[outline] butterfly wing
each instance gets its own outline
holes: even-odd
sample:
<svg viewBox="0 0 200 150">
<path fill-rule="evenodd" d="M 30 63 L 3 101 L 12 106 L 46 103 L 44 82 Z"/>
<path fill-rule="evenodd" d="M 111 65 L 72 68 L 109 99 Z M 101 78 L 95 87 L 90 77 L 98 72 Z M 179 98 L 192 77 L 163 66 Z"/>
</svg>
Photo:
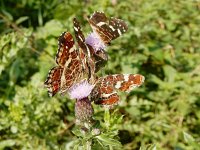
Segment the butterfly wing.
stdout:
<svg viewBox="0 0 200 150">
<path fill-rule="evenodd" d="M 78 43 L 79 49 L 79 53 L 84 69 L 84 71 L 88 73 L 88 74 L 92 74 L 89 72 L 94 72 L 95 68 L 95 64 L 94 63 L 91 59 L 91 53 L 89 48 L 86 44 L 85 42 L 85 38 L 83 34 L 79 23 L 75 17 L 73 20 L 74 28 L 75 36 Z"/>
<path fill-rule="evenodd" d="M 109 45 L 111 41 L 115 39 L 128 30 L 128 27 L 126 23 L 122 20 L 115 18 L 110 18 L 109 20 L 103 12 L 97 12 L 99 11 L 95 12 L 94 13 L 89 19 L 88 17 L 88 22 L 89 22 L 92 28 L 100 37 L 103 42 L 107 45 Z"/>
<path fill-rule="evenodd" d="M 63 66 L 63 72 L 61 77 L 60 92 L 61 93 L 65 93 L 70 87 L 81 79 L 83 75 L 83 65 L 80 57 L 79 52 L 76 47 L 75 44 L 74 40 L 72 36 L 69 32 L 64 32 L 59 38 L 59 47 L 58 52 L 56 56 L 56 61 L 58 65 Z"/>
<path fill-rule="evenodd" d="M 106 55 L 105 51 L 99 51 L 95 52 L 91 45 L 86 44 L 84 35 L 83 34 L 79 23 L 75 17 L 73 21 L 74 24 L 74 28 L 75 36 L 79 46 L 79 52 L 81 56 L 81 59 L 83 63 L 83 66 L 85 66 L 86 70 L 89 69 L 88 72 L 88 73 L 90 77 L 95 73 L 102 67 L 104 66 L 107 61 L 107 53 Z"/>
<path fill-rule="evenodd" d="M 55 60 L 58 66 L 52 68 L 49 72 L 46 80 L 44 84 L 45 84 L 45 87 L 47 87 L 49 95 L 52 96 L 54 96 L 59 90 L 62 94 L 63 93 L 69 89 L 82 75 L 82 66 L 77 49 L 76 49 L 74 41 L 72 36 L 69 32 L 65 32 L 61 34 L 58 40 L 58 49 Z"/>
<path fill-rule="evenodd" d="M 49 96 L 51 96 L 51 97 L 55 95 L 59 90 L 60 89 L 61 77 L 63 70 L 63 68 L 59 66 L 55 66 L 57 67 L 53 67 L 49 72 L 46 80 L 44 84 L 45 86 L 48 90 Z"/>
<path fill-rule="evenodd" d="M 58 49 L 55 60 L 56 60 L 57 65 L 64 67 L 68 67 L 69 63 L 70 63 L 72 58 L 77 57 L 77 49 L 76 49 L 74 41 L 72 35 L 68 32 L 63 32 L 58 39 Z"/>
<path fill-rule="evenodd" d="M 95 73 L 99 71 L 99 70 L 105 66 L 108 60 L 108 54 L 105 52 L 107 51 L 102 50 L 94 52 L 92 56 L 93 56 L 93 60 L 95 61 Z"/>
<path fill-rule="evenodd" d="M 140 86 L 144 81 L 145 77 L 139 74 L 116 74 L 114 75 L 109 75 L 99 79 L 98 83 L 96 85 L 91 94 L 91 100 L 95 100 L 93 101 L 97 104 L 110 105 L 114 104 L 119 101 L 119 96 L 117 95 L 117 91 L 128 92 L 135 88 Z"/>
</svg>

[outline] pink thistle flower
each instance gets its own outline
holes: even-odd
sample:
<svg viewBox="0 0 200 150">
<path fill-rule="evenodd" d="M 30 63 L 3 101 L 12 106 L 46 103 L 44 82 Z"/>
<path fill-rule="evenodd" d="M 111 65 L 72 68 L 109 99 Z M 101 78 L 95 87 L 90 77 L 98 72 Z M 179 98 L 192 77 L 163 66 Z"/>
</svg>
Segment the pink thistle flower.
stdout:
<svg viewBox="0 0 200 150">
<path fill-rule="evenodd" d="M 91 92 L 94 87 L 94 85 L 89 84 L 87 80 L 82 80 L 82 81 L 72 86 L 68 91 L 69 95 L 71 99 L 75 99 L 79 100 L 89 96 Z"/>
<path fill-rule="evenodd" d="M 95 51 L 96 52 L 100 50 L 104 50 L 106 47 L 106 46 L 97 33 L 93 32 L 89 34 L 85 41 L 85 42 L 91 46 L 92 46 Z"/>
</svg>

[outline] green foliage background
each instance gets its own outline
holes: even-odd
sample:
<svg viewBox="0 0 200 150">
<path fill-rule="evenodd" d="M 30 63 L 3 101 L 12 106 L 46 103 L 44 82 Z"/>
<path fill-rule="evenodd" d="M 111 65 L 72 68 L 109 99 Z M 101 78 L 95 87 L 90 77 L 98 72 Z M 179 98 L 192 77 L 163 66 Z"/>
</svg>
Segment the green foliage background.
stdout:
<svg viewBox="0 0 200 150">
<path fill-rule="evenodd" d="M 72 19 L 75 15 L 82 24 L 85 35 L 91 31 L 90 27 L 85 18 L 96 10 L 103 11 L 109 16 L 114 16 L 125 20 L 129 26 L 129 30 L 123 36 L 112 42 L 112 45 L 107 49 L 109 54 L 109 61 L 104 70 L 99 73 L 100 76 L 108 74 L 119 73 L 140 73 L 146 77 L 144 85 L 128 94 L 121 93 L 121 103 L 117 106 L 118 113 L 124 116 L 123 121 L 119 122 L 114 125 L 117 132 L 118 138 L 124 149 L 147 149 L 153 145 L 156 145 L 157 149 L 168 150 L 172 149 L 181 150 L 186 150 L 200 149 L 200 31 L 200 0 L 156 0 L 152 1 L 148 0 L 128 0 L 124 1 L 110 0 L 97 1 L 59 0 L 18 0 L 17 2 L 13 0 L 0 1 L 0 115 L 0 149 L 71 149 L 77 139 L 71 131 L 74 127 L 74 101 L 64 97 L 57 95 L 53 98 L 49 98 L 47 94 L 47 90 L 43 87 L 43 83 L 50 68 L 55 65 L 54 59 L 57 49 L 57 38 L 64 31 L 69 31 L 73 34 Z M 95 106 L 95 117 L 102 121 L 104 109 L 99 106 Z M 104 149 L 102 148 L 94 147 L 93 149 Z"/>
</svg>

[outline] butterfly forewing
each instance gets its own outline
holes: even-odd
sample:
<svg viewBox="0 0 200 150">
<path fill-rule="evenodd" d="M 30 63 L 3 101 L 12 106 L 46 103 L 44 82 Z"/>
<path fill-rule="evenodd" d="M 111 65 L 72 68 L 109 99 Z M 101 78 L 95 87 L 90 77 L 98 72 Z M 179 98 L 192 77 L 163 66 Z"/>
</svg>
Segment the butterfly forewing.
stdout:
<svg viewBox="0 0 200 150">
<path fill-rule="evenodd" d="M 84 70 L 87 72 L 88 72 L 88 59 L 90 59 L 91 58 L 90 51 L 85 42 L 85 38 L 83 34 L 79 23 L 75 17 L 73 20 L 74 27 L 74 31 L 77 43 L 78 43 L 79 49 L 78 49 L 79 51 L 79 55 L 83 65 Z"/>
<path fill-rule="evenodd" d="M 80 49 L 81 48 L 85 53 L 86 54 L 90 52 L 88 50 L 87 52 L 87 47 L 86 47 L 84 34 L 83 34 L 79 23 L 77 19 L 75 17 L 73 20 L 74 28 L 75 36 L 78 43 Z M 90 55 L 89 53 L 88 55 Z"/>
<path fill-rule="evenodd" d="M 90 16 L 89 21 L 91 21 L 92 24 L 97 24 L 95 25 L 100 26 L 104 24 L 108 21 L 108 19 L 104 13 L 103 12 L 99 12 L 97 11 L 95 12 Z"/>
<path fill-rule="evenodd" d="M 78 43 L 79 49 L 79 53 L 83 67 L 83 72 L 87 75 L 85 76 L 89 77 L 87 78 L 92 80 L 92 82 L 94 81 L 93 77 L 95 72 L 95 61 L 92 59 L 91 52 L 95 51 L 93 49 L 93 48 L 88 46 L 85 42 L 85 38 L 82 32 L 81 27 L 79 23 L 75 17 L 73 21 L 74 25 L 74 30 L 76 39 Z"/>
<path fill-rule="evenodd" d="M 64 65 L 63 72 L 61 78 L 61 80 L 60 93 L 64 93 L 74 84 L 80 80 L 83 75 L 83 64 L 79 54 L 79 50 L 76 48 L 74 40 L 72 36 L 69 32 L 65 32 L 65 34 L 60 36 L 59 41 L 59 48 L 61 49 L 65 49 L 62 51 L 69 55 L 65 56 L 66 60 Z M 59 55 L 59 51 L 57 56 L 62 56 L 62 55 L 63 54 Z M 61 60 L 60 59 L 59 57 L 58 58 L 57 60 Z"/>
<path fill-rule="evenodd" d="M 109 21 L 109 32 L 112 33 L 112 40 L 113 40 L 120 36 L 128 30 L 128 26 L 127 25 L 123 20 L 115 18 L 111 18 Z"/>
<path fill-rule="evenodd" d="M 89 45 L 85 43 L 85 38 L 82 31 L 79 23 L 75 17 L 73 21 L 74 24 L 74 28 L 75 36 L 79 46 L 79 54 L 81 55 L 81 59 L 83 63 L 83 67 L 84 65 L 86 69 L 85 68 L 86 72 L 88 68 L 89 79 L 90 78 L 100 69 L 100 68 L 104 66 L 108 59 L 107 53 L 104 51 L 94 51 L 94 49 Z"/>
<path fill-rule="evenodd" d="M 82 77 L 82 69 L 83 67 L 79 55 L 78 51 L 75 46 L 75 43 L 72 36 L 69 32 L 65 32 L 63 33 L 62 33 L 58 40 L 58 51 L 56 55 L 56 62 L 58 65 L 50 70 L 46 82 L 45 80 L 45 85 L 47 88 L 50 96 L 54 96 L 58 91 L 62 93 L 66 92 L 72 85 Z"/>
<path fill-rule="evenodd" d="M 68 32 L 63 32 L 59 38 L 58 41 L 58 50 L 56 56 L 56 63 L 60 66 L 64 67 L 64 64 L 66 67 L 69 62 L 71 58 L 71 57 L 75 57 L 77 56 L 77 52 L 74 41 L 72 35 Z"/>
<path fill-rule="evenodd" d="M 128 29 L 128 27 L 126 23 L 122 20 L 116 18 L 112 18 L 108 19 L 103 12 L 95 12 L 88 20 L 93 30 L 99 35 L 101 39 L 105 44 L 106 45 L 110 44 L 110 42 L 118 37 L 122 34 L 126 32 Z"/>
<path fill-rule="evenodd" d="M 91 94 L 91 99 L 97 104 L 106 104 L 110 105 L 116 103 L 119 99 L 119 98 L 116 92 L 117 91 L 129 92 L 130 91 L 134 88 L 140 86 L 144 81 L 144 76 L 137 74 L 118 74 L 114 75 L 109 75 L 99 79 L 99 80 L 96 85 Z"/>
</svg>

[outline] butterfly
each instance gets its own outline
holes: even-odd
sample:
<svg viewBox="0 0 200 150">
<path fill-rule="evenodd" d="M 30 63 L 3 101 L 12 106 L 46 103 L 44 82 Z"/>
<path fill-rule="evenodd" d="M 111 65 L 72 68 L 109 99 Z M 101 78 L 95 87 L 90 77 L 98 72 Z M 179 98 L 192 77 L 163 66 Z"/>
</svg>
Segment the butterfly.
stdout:
<svg viewBox="0 0 200 150">
<path fill-rule="evenodd" d="M 93 32 L 91 35 L 92 38 L 87 37 L 86 43 L 88 43 L 88 45 L 95 45 L 97 46 L 93 46 L 95 51 L 95 58 L 96 68 L 96 72 L 101 68 L 105 66 L 105 65 L 108 60 L 108 55 L 106 51 L 105 52 L 105 47 L 111 44 L 111 41 L 117 38 L 127 31 L 128 29 L 128 27 L 126 23 L 122 20 L 115 18 L 107 18 L 105 14 L 106 13 L 96 11 L 90 16 L 88 16 L 88 21 L 93 30 Z"/>
<path fill-rule="evenodd" d="M 135 88 L 141 86 L 145 79 L 145 77 L 139 74 L 116 74 L 114 75 L 109 75 L 99 78 L 92 92 L 91 91 L 90 98 L 92 102 L 93 100 L 95 104 L 107 105 L 111 105 L 116 104 L 119 100 L 119 96 L 116 91 L 129 92 Z"/>
<path fill-rule="evenodd" d="M 55 59 L 57 66 L 53 67 L 49 72 L 46 80 L 44 84 L 45 86 L 48 90 L 49 96 L 53 96 L 59 91 L 62 93 L 66 92 L 67 88 L 68 89 L 76 82 L 82 77 L 82 68 L 83 70 L 82 62 L 79 56 L 79 53 L 75 45 L 75 43 L 72 36 L 69 32 L 65 32 L 61 34 L 58 40 L 58 50 Z"/>
<path fill-rule="evenodd" d="M 76 47 L 75 42 L 71 33 L 67 32 L 62 33 L 58 39 L 58 50 L 55 59 L 57 66 L 53 67 L 49 72 L 46 80 L 44 84 L 48 91 L 49 95 L 49 96 L 53 96 L 57 93 L 59 92 L 63 94 L 67 92 L 72 86 L 81 81 L 84 79 L 93 84 L 96 80 L 95 79 L 95 74 L 99 69 L 99 67 L 97 71 L 96 67 L 99 61 L 103 63 L 103 60 L 100 53 L 96 54 L 94 50 L 90 45 L 85 43 L 85 38 L 83 34 L 79 23 L 75 17 L 73 20 L 75 37 L 78 44 L 78 48 Z"/>
<path fill-rule="evenodd" d="M 116 39 L 128 30 L 128 26 L 127 25 L 123 20 L 111 17 L 112 18 L 107 18 L 105 14 L 106 13 L 96 11 L 89 18 L 88 16 L 88 21 L 93 30 L 100 38 L 105 45 L 110 45 L 112 40 Z"/>
</svg>

